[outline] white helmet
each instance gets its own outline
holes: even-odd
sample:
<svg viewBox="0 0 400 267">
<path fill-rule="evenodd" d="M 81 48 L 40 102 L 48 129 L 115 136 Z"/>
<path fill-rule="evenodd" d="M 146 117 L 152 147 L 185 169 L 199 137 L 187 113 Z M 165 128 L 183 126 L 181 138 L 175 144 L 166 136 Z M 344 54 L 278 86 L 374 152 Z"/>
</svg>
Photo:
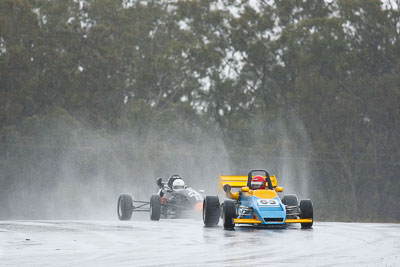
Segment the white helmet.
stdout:
<svg viewBox="0 0 400 267">
<path fill-rule="evenodd" d="M 184 188 L 185 184 L 183 180 L 181 179 L 176 179 L 174 182 L 173 180 L 172 189 L 177 190 L 185 189 Z"/>
</svg>

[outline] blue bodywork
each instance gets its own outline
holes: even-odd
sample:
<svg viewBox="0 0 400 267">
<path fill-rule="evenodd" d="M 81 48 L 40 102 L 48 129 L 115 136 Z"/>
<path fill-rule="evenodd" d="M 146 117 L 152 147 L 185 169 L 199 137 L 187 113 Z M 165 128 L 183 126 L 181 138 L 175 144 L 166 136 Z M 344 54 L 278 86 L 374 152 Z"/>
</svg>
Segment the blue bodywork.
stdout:
<svg viewBox="0 0 400 267">
<path fill-rule="evenodd" d="M 272 199 L 267 199 L 259 198 L 255 196 L 242 196 L 240 205 L 237 212 L 238 216 L 237 219 L 250 219 L 255 218 L 261 220 L 263 225 L 284 225 L 286 218 L 286 212 L 285 205 L 281 201 L 278 196 Z"/>
</svg>

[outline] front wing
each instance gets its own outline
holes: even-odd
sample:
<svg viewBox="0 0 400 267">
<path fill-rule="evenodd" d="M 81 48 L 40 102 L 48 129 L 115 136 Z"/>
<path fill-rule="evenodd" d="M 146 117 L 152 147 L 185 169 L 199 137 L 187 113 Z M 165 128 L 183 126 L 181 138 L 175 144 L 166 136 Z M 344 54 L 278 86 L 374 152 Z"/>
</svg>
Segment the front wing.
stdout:
<svg viewBox="0 0 400 267">
<path fill-rule="evenodd" d="M 234 220 L 235 224 L 262 224 L 269 225 L 271 224 L 264 223 L 260 220 L 256 219 L 241 219 L 235 218 Z M 286 224 L 291 223 L 310 223 L 314 221 L 311 219 L 286 219 L 284 223 Z"/>
</svg>

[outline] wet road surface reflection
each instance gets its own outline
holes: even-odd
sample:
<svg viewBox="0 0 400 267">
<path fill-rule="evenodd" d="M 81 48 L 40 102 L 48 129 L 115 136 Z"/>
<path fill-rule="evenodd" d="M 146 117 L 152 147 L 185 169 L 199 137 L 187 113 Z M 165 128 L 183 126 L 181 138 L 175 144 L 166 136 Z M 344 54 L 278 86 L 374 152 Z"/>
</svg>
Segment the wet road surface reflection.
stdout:
<svg viewBox="0 0 400 267">
<path fill-rule="evenodd" d="M 232 231 L 223 230 L 222 226 L 207 228 L 198 220 L 176 220 L 170 219 L 157 222 L 145 220 L 137 221 L 0 221 L 0 266 L 172 266 L 290 266 L 400 266 L 400 224 L 330 223 L 315 223 L 312 230 L 301 230 L 299 224 L 284 228 L 261 229 L 241 226 Z"/>
</svg>

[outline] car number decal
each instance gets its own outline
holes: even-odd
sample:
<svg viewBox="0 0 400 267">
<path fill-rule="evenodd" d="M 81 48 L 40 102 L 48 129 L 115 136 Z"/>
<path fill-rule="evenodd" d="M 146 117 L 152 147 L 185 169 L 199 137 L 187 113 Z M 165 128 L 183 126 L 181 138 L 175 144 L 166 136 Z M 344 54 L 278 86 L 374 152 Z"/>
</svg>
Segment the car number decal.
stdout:
<svg viewBox="0 0 400 267">
<path fill-rule="evenodd" d="M 188 193 L 189 197 L 193 197 L 198 201 L 202 201 L 202 199 L 201 195 L 194 191 L 189 191 Z"/>
<path fill-rule="evenodd" d="M 277 200 L 275 199 L 258 199 L 257 202 L 259 206 L 278 206 L 279 204 Z"/>
</svg>

